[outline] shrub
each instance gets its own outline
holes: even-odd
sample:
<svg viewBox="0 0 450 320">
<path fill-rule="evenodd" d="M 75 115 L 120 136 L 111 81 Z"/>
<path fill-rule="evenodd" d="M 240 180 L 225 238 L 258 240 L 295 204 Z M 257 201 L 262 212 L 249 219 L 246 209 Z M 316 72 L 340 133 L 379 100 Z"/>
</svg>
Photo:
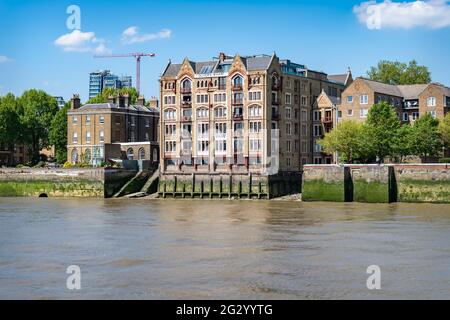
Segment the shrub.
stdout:
<svg viewBox="0 0 450 320">
<path fill-rule="evenodd" d="M 450 163 L 450 157 L 446 157 L 448 158 L 441 158 L 439 159 L 439 163 Z"/>
<path fill-rule="evenodd" d="M 63 166 L 63 168 L 72 168 L 73 167 L 71 162 L 67 161 L 66 161 Z"/>
</svg>

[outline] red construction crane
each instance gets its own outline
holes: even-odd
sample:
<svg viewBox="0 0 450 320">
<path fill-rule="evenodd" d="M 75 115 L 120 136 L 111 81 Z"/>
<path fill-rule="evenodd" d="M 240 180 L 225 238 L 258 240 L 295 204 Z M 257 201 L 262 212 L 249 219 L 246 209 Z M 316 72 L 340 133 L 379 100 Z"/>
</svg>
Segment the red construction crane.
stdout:
<svg viewBox="0 0 450 320">
<path fill-rule="evenodd" d="M 128 54 L 124 54 L 104 55 L 95 55 L 94 58 L 117 58 L 128 57 L 132 57 L 136 58 L 136 88 L 139 94 L 140 92 L 140 66 L 141 58 L 144 57 L 154 57 L 157 55 L 154 53 L 130 53 Z"/>
</svg>

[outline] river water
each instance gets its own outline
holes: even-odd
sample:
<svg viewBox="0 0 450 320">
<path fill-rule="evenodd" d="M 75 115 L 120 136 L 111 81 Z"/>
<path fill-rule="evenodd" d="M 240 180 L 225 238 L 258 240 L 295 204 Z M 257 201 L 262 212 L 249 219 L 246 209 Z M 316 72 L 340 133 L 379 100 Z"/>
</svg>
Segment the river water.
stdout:
<svg viewBox="0 0 450 320">
<path fill-rule="evenodd" d="M 264 201 L 196 200 L 162 200 L 20 199 L 0 198 L 0 299 L 280 299 L 381 299 L 450 298 L 450 205 L 410 204 L 355 204 Z M 71 265 L 78 265 L 81 271 L 81 290 L 68 290 L 66 286 L 66 268 Z M 378 265 L 381 270 L 381 290 L 367 290 L 367 267 L 371 265 Z"/>
</svg>

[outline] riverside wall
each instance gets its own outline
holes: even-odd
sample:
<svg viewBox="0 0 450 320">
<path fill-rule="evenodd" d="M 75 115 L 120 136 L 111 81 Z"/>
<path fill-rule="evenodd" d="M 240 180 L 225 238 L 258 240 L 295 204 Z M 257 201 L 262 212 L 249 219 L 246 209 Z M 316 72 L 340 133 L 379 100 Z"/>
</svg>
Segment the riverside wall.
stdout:
<svg viewBox="0 0 450 320">
<path fill-rule="evenodd" d="M 136 175 L 137 171 L 112 168 L 101 168 L 95 169 L 91 168 L 75 169 L 53 169 L 23 168 L 19 169 L 13 168 L 0 168 L 0 197 L 37 197 L 41 196 L 54 197 L 83 197 L 106 198 L 111 197 L 123 187 L 123 185 Z"/>
<path fill-rule="evenodd" d="M 306 165 L 303 172 L 302 185 L 303 193 L 301 198 L 305 201 L 322 201 L 379 203 L 406 202 L 450 203 L 450 164 L 401 164 L 397 165 Z"/>
</svg>

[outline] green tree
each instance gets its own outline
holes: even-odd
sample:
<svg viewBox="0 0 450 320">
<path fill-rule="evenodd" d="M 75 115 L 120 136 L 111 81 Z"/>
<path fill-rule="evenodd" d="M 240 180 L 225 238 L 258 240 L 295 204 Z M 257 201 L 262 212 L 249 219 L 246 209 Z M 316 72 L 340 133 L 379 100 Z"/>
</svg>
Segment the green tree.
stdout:
<svg viewBox="0 0 450 320">
<path fill-rule="evenodd" d="M 49 147 L 49 132 L 52 121 L 58 110 L 57 103 L 55 99 L 44 92 L 44 91 L 32 89 L 31 90 L 25 91 L 19 99 L 20 118 L 23 129 L 24 142 L 29 145 L 32 164 L 33 163 L 37 163 L 39 160 L 40 149 Z"/>
<path fill-rule="evenodd" d="M 412 132 L 413 141 L 412 142 L 414 154 L 425 158 L 438 155 L 441 149 L 442 144 L 441 141 L 441 137 L 438 129 L 439 125 L 439 121 L 433 118 L 430 114 L 426 114 L 415 121 Z"/>
<path fill-rule="evenodd" d="M 442 138 L 443 143 L 446 148 L 450 148 L 450 113 L 447 113 L 446 115 L 440 123 L 439 126 L 439 132 Z"/>
<path fill-rule="evenodd" d="M 400 122 L 394 109 L 395 108 L 385 102 L 381 102 L 372 106 L 369 111 L 367 119 L 364 128 L 365 136 L 369 138 L 370 148 L 381 164 L 387 156 L 394 156 L 394 144 L 396 136 L 400 127 Z"/>
<path fill-rule="evenodd" d="M 8 94 L 4 97 L 0 98 L 0 143 L 8 147 L 11 152 L 9 159 L 10 165 L 12 164 L 14 155 L 14 145 L 20 142 L 22 138 L 22 132 L 20 123 L 20 119 L 18 113 L 17 101 L 16 97 L 12 94 Z"/>
<path fill-rule="evenodd" d="M 318 142 L 323 148 L 326 153 L 332 154 L 338 152 L 341 160 L 344 162 L 352 163 L 356 160 L 366 156 L 364 150 L 363 142 L 364 140 L 363 125 L 355 121 L 346 120 L 339 123 L 336 128 L 328 133 L 326 133 L 324 138 L 318 141 Z"/>
<path fill-rule="evenodd" d="M 70 108 L 70 103 L 66 103 L 64 107 L 59 110 L 55 116 L 51 124 L 49 136 L 49 140 L 51 144 L 55 147 L 56 158 L 58 163 L 62 164 L 66 162 L 67 158 L 67 112 Z"/>
<path fill-rule="evenodd" d="M 138 91 L 134 88 L 125 88 L 117 89 L 111 88 L 107 88 L 102 91 L 103 92 L 87 101 L 86 104 L 103 103 L 107 103 L 108 101 L 109 96 L 116 96 L 119 94 L 123 94 L 121 95 L 128 94 L 130 97 L 130 103 L 135 104 L 137 100 L 138 96 Z"/>
<path fill-rule="evenodd" d="M 413 154 L 414 154 L 413 142 L 414 140 L 413 133 L 413 129 L 411 125 L 403 125 L 398 129 L 397 133 L 393 139 L 393 156 L 398 159 L 399 162 L 403 162 L 404 158 Z"/>
<path fill-rule="evenodd" d="M 431 75 L 427 67 L 419 65 L 417 63 L 414 59 L 407 64 L 396 61 L 381 60 L 376 67 L 372 67 L 367 73 L 370 79 L 373 80 L 396 85 L 415 84 L 426 84 L 431 82 Z"/>
</svg>

